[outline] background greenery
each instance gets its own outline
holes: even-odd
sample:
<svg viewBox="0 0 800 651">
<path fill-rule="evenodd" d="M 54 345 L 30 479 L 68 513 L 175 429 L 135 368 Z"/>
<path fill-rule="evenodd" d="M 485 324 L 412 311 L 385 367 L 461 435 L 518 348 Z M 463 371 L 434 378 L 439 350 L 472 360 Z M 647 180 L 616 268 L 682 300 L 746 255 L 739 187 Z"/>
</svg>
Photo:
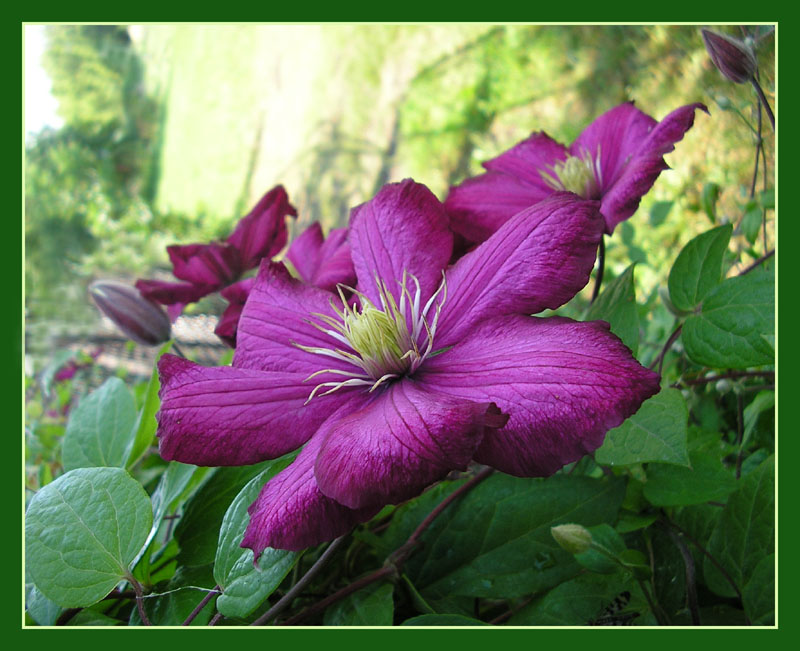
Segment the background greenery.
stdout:
<svg viewBox="0 0 800 651">
<path fill-rule="evenodd" d="M 345 224 L 350 207 L 369 199 L 383 183 L 409 176 L 427 184 L 442 199 L 449 185 L 480 171 L 480 164 L 540 128 L 567 143 L 600 113 L 629 98 L 658 120 L 679 105 L 702 100 L 713 116 L 700 115 L 677 152 L 667 158 L 674 170 L 662 175 L 634 220 L 623 225 L 608 251 L 611 274 L 622 271 L 629 257 L 639 262 L 638 281 L 647 292 L 663 280 L 664 263 L 709 223 L 703 193 L 709 183 L 720 187 L 717 211 L 724 220 L 735 214 L 752 171 L 752 151 L 739 114 L 718 108 L 718 98 L 751 111 L 751 89 L 730 84 L 712 67 L 695 26 L 497 26 L 479 25 L 330 25 L 270 26 L 234 25 L 49 26 L 46 63 L 66 126 L 31 137 L 26 147 L 26 316 L 33 333 L 27 347 L 38 353 L 48 335 L 69 328 L 91 330 L 95 318 L 84 289 L 93 278 L 111 275 L 127 279 L 169 272 L 165 245 L 221 237 L 268 188 L 282 182 L 301 213 L 295 230 L 317 219 L 329 228 Z M 760 47 L 763 86 L 774 83 L 772 47 Z M 647 217 L 661 200 L 675 200 L 670 211 Z"/>
</svg>

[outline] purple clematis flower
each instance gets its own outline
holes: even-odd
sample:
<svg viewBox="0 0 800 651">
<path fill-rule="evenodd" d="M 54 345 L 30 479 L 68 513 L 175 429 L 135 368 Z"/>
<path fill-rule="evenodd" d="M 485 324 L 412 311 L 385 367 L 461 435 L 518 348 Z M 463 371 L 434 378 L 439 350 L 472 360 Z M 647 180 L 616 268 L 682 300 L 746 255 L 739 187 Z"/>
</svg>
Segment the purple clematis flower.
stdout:
<svg viewBox="0 0 800 651">
<path fill-rule="evenodd" d="M 662 171 L 669 168 L 663 158 L 693 125 L 695 110 L 700 109 L 708 112 L 703 104 L 697 103 L 680 107 L 658 122 L 628 102 L 611 109 L 593 121 L 568 148 L 541 132 L 535 133 L 499 156 L 483 164 L 488 171 L 452 187 L 445 203 L 453 229 L 471 242 L 480 242 L 486 239 L 514 214 L 559 191 L 571 191 L 586 199 L 599 200 L 607 234 L 611 234 L 616 225 L 630 217 Z"/>
<path fill-rule="evenodd" d="M 286 254 L 302 280 L 311 285 L 324 289 L 333 290 L 338 284 L 349 285 L 355 284 L 356 276 L 346 239 L 347 233 L 346 229 L 333 229 L 325 239 L 320 224 L 315 222 L 294 240 Z M 215 330 L 216 334 L 231 347 L 235 347 L 237 326 L 244 306 L 254 283 L 254 277 L 233 284 L 221 291 L 221 295 L 230 303 L 224 311 Z"/>
<path fill-rule="evenodd" d="M 169 317 L 174 320 L 182 311 L 185 305 L 232 284 L 246 271 L 257 267 L 262 258 L 274 256 L 285 246 L 287 239 L 285 215 L 297 216 L 297 211 L 289 202 L 285 189 L 280 184 L 265 194 L 247 216 L 242 218 L 233 232 L 224 243 L 174 245 L 167 248 L 175 277 L 185 282 L 178 283 L 153 280 L 138 280 L 136 286 L 146 298 L 168 306 Z"/>
<path fill-rule="evenodd" d="M 545 476 L 601 445 L 606 432 L 635 412 L 643 401 L 659 390 L 659 377 L 641 366 L 604 322 L 579 323 L 565 318 L 536 318 L 527 315 L 562 305 L 587 283 L 604 225 L 596 203 L 561 192 L 511 217 L 492 237 L 448 267 L 454 241 L 443 206 L 426 187 L 408 180 L 385 186 L 376 197 L 352 211 L 348 236 L 357 277 L 358 305 L 292 278 L 282 265 L 263 261 L 243 312 L 232 367 L 207 368 L 168 354 L 160 360 L 161 398 L 158 433 L 162 457 L 200 465 L 245 465 L 280 456 L 305 444 L 294 462 L 268 482 L 249 510 L 251 518 L 242 544 L 258 555 L 267 547 L 298 550 L 336 537 L 374 516 L 385 504 L 403 501 L 473 460 L 519 476 Z"/>
</svg>

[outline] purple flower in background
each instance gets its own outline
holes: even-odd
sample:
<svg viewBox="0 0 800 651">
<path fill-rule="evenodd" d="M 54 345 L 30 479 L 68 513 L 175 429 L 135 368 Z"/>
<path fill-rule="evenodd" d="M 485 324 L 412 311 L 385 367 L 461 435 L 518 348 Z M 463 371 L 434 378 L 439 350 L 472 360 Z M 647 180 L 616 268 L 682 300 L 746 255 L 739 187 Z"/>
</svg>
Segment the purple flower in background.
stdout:
<svg viewBox="0 0 800 651">
<path fill-rule="evenodd" d="M 298 550 L 336 537 L 375 515 L 384 505 L 410 499 L 430 484 L 474 460 L 518 476 L 545 476 L 599 446 L 608 430 L 618 425 L 659 389 L 658 375 L 642 368 L 604 322 L 579 323 L 565 318 L 536 318 L 527 315 L 564 304 L 587 283 L 604 225 L 596 203 L 561 192 L 511 217 L 493 236 L 448 268 L 454 240 L 444 208 L 426 187 L 408 180 L 385 186 L 374 199 L 352 210 L 348 237 L 357 278 L 358 306 L 291 277 L 282 265 L 263 261 L 240 320 L 233 366 L 208 368 L 168 354 L 160 360 L 161 398 L 158 433 L 162 457 L 200 465 L 245 465 L 280 456 L 305 444 L 294 462 L 267 483 L 249 510 L 251 518 L 243 543 L 258 555 L 267 547 Z"/>
<path fill-rule="evenodd" d="M 173 320 L 181 313 L 185 305 L 232 284 L 247 270 L 257 267 L 262 258 L 271 258 L 285 246 L 287 240 L 286 215 L 297 216 L 296 210 L 289 202 L 285 189 L 280 184 L 265 194 L 248 215 L 242 218 L 234 231 L 224 243 L 174 245 L 167 248 L 175 277 L 185 282 L 176 283 L 153 280 L 138 280 L 136 286 L 146 298 L 168 306 L 169 315 Z"/>
<path fill-rule="evenodd" d="M 680 107 L 658 122 L 628 102 L 612 109 L 595 119 L 568 148 L 541 132 L 535 133 L 499 156 L 483 164 L 488 171 L 451 188 L 444 205 L 451 217 L 451 228 L 471 242 L 484 241 L 514 214 L 559 191 L 571 191 L 586 199 L 599 200 L 606 233 L 611 234 L 616 225 L 630 217 L 662 171 L 669 168 L 663 158 L 693 125 L 695 110 L 700 109 L 708 112 L 703 104 L 697 103 Z"/>
<path fill-rule="evenodd" d="M 318 222 L 314 222 L 292 242 L 286 255 L 302 280 L 311 285 L 324 289 L 333 290 L 338 284 L 349 285 L 355 284 L 356 276 L 346 239 L 347 229 L 333 229 L 326 239 Z M 216 334 L 231 347 L 235 347 L 237 329 L 240 316 L 255 279 L 249 278 L 231 285 L 220 292 L 230 304 L 224 311 L 215 330 Z"/>
<path fill-rule="evenodd" d="M 156 346 L 169 340 L 171 336 L 171 322 L 161 306 L 144 296 L 135 287 L 112 281 L 95 281 L 89 285 L 89 293 L 100 310 L 130 339 L 139 344 L 150 346 Z"/>
</svg>

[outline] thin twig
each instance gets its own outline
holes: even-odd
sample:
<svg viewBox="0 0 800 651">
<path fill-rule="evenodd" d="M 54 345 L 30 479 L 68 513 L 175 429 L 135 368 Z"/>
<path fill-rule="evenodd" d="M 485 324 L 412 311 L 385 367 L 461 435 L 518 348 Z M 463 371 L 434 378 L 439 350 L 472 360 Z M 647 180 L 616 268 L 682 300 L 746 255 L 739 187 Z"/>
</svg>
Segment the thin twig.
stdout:
<svg viewBox="0 0 800 651">
<path fill-rule="evenodd" d="M 682 539 L 675 531 L 662 521 L 662 526 L 667 532 L 681 553 L 684 560 L 687 601 L 691 616 L 693 625 L 697 626 L 701 625 L 700 615 L 696 587 L 696 570 L 693 557 L 687 546 Z"/>
<path fill-rule="evenodd" d="M 219 584 L 216 584 L 213 589 L 206 594 L 182 624 L 182 626 L 189 626 L 190 624 L 204 608 L 213 597 L 221 593 Z"/>
<path fill-rule="evenodd" d="M 604 236 L 602 233 L 598 250 L 598 267 L 594 286 L 590 304 L 594 302 L 599 294 L 601 285 L 603 280 L 604 272 L 605 249 L 604 242 Z"/>
<path fill-rule="evenodd" d="M 286 608 L 324 566 L 330 558 L 343 543 L 347 536 L 345 535 L 334 540 L 320 557 L 301 579 L 273 606 L 263 615 L 251 623 L 251 626 L 259 626 L 264 625 L 273 619 Z"/>
<path fill-rule="evenodd" d="M 755 77 L 751 77 L 751 82 L 759 98 L 759 99 L 765 110 L 772 126 L 774 131 L 775 125 L 775 119 L 774 114 L 762 89 Z"/>
<path fill-rule="evenodd" d="M 764 255 L 759 258 L 750 265 L 740 272 L 739 272 L 738 276 L 742 276 L 745 275 L 760 265 L 775 254 L 775 249 L 773 249 Z"/>
<path fill-rule="evenodd" d="M 185 359 L 188 359 L 181 349 L 178 347 L 177 342 L 173 342 L 172 347 L 175 352 L 181 357 Z"/>
<path fill-rule="evenodd" d="M 742 447 L 743 441 L 743 398 L 741 392 L 736 392 L 737 410 L 737 435 L 736 444 L 738 448 L 738 452 L 736 462 L 736 480 L 740 479 L 741 475 L 741 471 L 743 451 Z"/>
<path fill-rule="evenodd" d="M 221 613 L 217 612 L 212 618 L 209 622 L 208 626 L 215 626 L 223 617 Z"/>
<path fill-rule="evenodd" d="M 399 576 L 401 568 L 405 561 L 419 543 L 419 539 L 424 532 L 439 515 L 453 502 L 464 495 L 493 473 L 494 469 L 486 467 L 439 503 L 414 531 L 403 545 L 388 556 L 384 566 L 348 585 L 333 594 L 314 604 L 281 624 L 288 626 L 295 625 L 313 615 L 326 609 L 329 605 L 333 604 L 362 588 L 381 580 Z"/>
<path fill-rule="evenodd" d="M 661 375 L 663 364 L 663 359 L 670 348 L 680 335 L 682 329 L 682 325 L 680 323 L 670 336 L 658 356 L 649 367 L 650 370 L 657 366 L 658 368 L 658 374 Z"/>
<path fill-rule="evenodd" d="M 687 379 L 683 379 L 673 385 L 676 386 L 683 384 L 689 386 L 697 385 L 714 382 L 724 379 L 736 379 L 752 377 L 757 377 L 774 378 L 774 371 L 732 371 L 727 373 L 698 378 Z"/>
<path fill-rule="evenodd" d="M 742 594 L 738 586 L 728 572 L 710 552 L 687 532 L 681 527 L 674 522 L 665 517 L 662 519 L 671 527 L 681 534 L 690 542 L 717 568 L 728 583 L 730 584 L 740 601 L 743 601 Z M 749 618 L 745 612 L 746 625 L 751 625 Z"/>
</svg>

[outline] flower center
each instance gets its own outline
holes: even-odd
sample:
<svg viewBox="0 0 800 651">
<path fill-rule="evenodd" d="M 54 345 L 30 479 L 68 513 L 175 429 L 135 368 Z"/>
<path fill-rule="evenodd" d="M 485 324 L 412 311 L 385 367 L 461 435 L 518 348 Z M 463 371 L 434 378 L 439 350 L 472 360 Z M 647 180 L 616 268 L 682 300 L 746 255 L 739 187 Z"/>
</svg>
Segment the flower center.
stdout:
<svg viewBox="0 0 800 651">
<path fill-rule="evenodd" d="M 354 367 L 352 371 L 339 369 L 323 369 L 310 375 L 306 381 L 325 373 L 346 376 L 345 380 L 319 383 L 310 394 L 307 403 L 323 388 L 330 388 L 320 395 L 325 395 L 346 386 L 362 385 L 370 387 L 370 392 L 386 381 L 414 372 L 431 353 L 440 311 L 446 298 L 446 283 L 444 277 L 438 289 L 421 308 L 421 289 L 417 278 L 404 272 L 400 287 L 399 305 L 382 280 L 376 278 L 380 305 L 376 305 L 363 293 L 342 285 L 338 286 L 341 308 L 331 299 L 331 306 L 338 318 L 315 313 L 322 324 L 311 322 L 314 326 L 334 339 L 348 346 L 353 352 L 339 348 L 311 347 L 293 343 L 302 350 L 344 361 Z M 343 289 L 350 289 L 360 300 L 361 307 L 348 304 Z M 409 287 L 409 279 L 414 283 L 414 295 Z M 433 318 L 429 321 L 429 314 L 433 308 Z"/>
<path fill-rule="evenodd" d="M 580 156 L 569 156 L 566 160 L 558 162 L 550 168 L 552 174 L 542 170 L 540 174 L 548 186 L 558 191 L 570 191 L 586 199 L 599 199 L 602 180 L 600 161 L 600 153 L 599 148 L 596 157 L 592 156 L 590 152 L 584 150 Z"/>
</svg>

